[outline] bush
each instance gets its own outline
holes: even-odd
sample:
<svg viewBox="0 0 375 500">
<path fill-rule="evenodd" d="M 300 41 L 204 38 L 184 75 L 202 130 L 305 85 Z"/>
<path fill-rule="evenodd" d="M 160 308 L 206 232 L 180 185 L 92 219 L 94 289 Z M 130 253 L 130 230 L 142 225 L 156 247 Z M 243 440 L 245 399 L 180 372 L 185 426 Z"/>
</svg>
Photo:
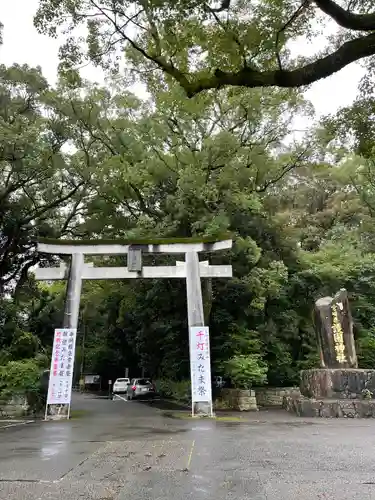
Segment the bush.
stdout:
<svg viewBox="0 0 375 500">
<path fill-rule="evenodd" d="M 0 399 L 4 402 L 8 402 L 14 397 L 18 397 L 25 398 L 34 412 L 42 404 L 41 383 L 41 369 L 37 361 L 33 359 L 26 359 L 28 360 L 16 361 L 10 361 L 3 366 L 0 366 Z"/>
<path fill-rule="evenodd" d="M 255 384 L 266 384 L 268 367 L 264 362 L 259 355 L 253 355 L 236 355 L 223 364 L 225 373 L 231 380 L 236 389 L 249 389 Z"/>
<path fill-rule="evenodd" d="M 357 349 L 358 363 L 360 368 L 369 369 L 373 369 L 375 366 L 375 334 L 373 330 L 361 332 L 362 336 L 357 340 Z"/>
<path fill-rule="evenodd" d="M 156 383 L 157 392 L 163 397 L 168 399 L 172 399 L 179 402 L 187 403 L 191 403 L 191 385 L 189 380 L 179 381 L 175 381 L 168 379 L 159 379 Z"/>
</svg>

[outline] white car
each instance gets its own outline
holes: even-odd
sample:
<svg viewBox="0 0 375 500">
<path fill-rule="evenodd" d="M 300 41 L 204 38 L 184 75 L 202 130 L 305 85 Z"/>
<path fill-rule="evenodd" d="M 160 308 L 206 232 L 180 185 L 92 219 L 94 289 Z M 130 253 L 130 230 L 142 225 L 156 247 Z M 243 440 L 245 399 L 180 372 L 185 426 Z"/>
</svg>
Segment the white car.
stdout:
<svg viewBox="0 0 375 500">
<path fill-rule="evenodd" d="M 127 388 L 130 383 L 130 379 L 128 378 L 117 378 L 113 385 L 113 393 L 125 393 L 127 392 Z"/>
</svg>

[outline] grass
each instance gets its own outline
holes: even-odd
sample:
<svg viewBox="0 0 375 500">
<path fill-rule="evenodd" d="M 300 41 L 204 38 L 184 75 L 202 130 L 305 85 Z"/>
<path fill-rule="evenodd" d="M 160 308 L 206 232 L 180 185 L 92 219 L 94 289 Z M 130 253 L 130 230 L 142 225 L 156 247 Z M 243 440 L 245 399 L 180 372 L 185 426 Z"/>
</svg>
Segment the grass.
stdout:
<svg viewBox="0 0 375 500">
<path fill-rule="evenodd" d="M 238 422 L 243 421 L 242 417 L 230 416 L 215 416 L 211 417 L 205 416 L 193 416 L 189 413 L 181 411 L 182 412 L 163 412 L 166 417 L 184 420 L 198 420 L 196 419 L 204 420 L 208 419 L 208 420 L 232 422 Z"/>
<path fill-rule="evenodd" d="M 70 419 L 77 419 L 85 417 L 89 415 L 90 413 L 90 411 L 86 410 L 72 410 L 70 414 Z"/>
</svg>

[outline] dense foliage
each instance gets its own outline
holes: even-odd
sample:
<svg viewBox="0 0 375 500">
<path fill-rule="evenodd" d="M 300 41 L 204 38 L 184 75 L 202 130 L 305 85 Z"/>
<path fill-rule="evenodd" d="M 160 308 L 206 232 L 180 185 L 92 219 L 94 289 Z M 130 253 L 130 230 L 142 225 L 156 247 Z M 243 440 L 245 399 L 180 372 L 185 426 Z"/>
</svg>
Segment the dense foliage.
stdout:
<svg viewBox="0 0 375 500">
<path fill-rule="evenodd" d="M 218 89 L 226 86 L 267 87 L 274 86 L 294 88 L 309 84 L 334 73 L 351 63 L 375 55 L 375 14 L 373 2 L 369 0 L 259 0 L 223 0 L 219 1 L 175 0 L 57 0 L 40 0 L 40 7 L 34 22 L 40 31 L 55 36 L 62 28 L 70 35 L 61 50 L 62 67 L 68 71 L 86 58 L 115 71 L 124 52 L 133 74 L 140 74 L 139 64 L 164 75 L 166 82 L 174 78 L 190 97 L 208 89 Z M 307 43 L 319 36 L 323 39 L 323 51 L 319 46 L 313 57 L 308 57 Z M 302 53 L 293 54 L 290 41 L 302 44 Z M 76 33 L 82 34 L 82 24 L 86 29 L 86 37 L 78 42 Z"/>
<path fill-rule="evenodd" d="M 224 373 L 236 388 L 247 389 L 251 388 L 254 385 L 263 385 L 267 380 L 267 365 L 261 360 L 259 355 L 250 354 L 244 355 L 243 354 L 234 356 L 224 363 Z"/>
<path fill-rule="evenodd" d="M 217 92 L 204 92 L 189 100 L 179 84 L 155 71 L 146 59 L 139 57 L 139 48 L 127 52 L 129 70 L 137 70 L 149 93 L 142 99 L 129 91 L 129 73 L 123 77 L 110 71 L 105 87 L 82 81 L 70 65 L 78 62 L 77 46 L 71 38 L 63 51 L 60 79 L 53 89 L 36 68 L 0 66 L 0 392 L 9 397 L 9 377 L 14 377 L 14 392 L 26 391 L 19 378 L 34 392 L 37 376 L 48 364 L 54 328 L 62 324 L 65 283 L 36 283 L 31 272 L 34 264 L 47 265 L 58 261 L 35 253 L 35 238 L 97 239 L 182 238 L 214 238 L 230 232 L 235 240 L 233 250 L 201 257 L 215 263 L 232 263 L 234 279 L 203 280 L 204 313 L 210 327 L 213 370 L 219 374 L 228 373 L 238 387 L 262 383 L 281 385 L 298 383 L 298 370 L 318 365 L 312 310 L 314 299 L 347 287 L 353 310 L 357 348 L 361 366 L 373 368 L 375 361 L 375 226 L 375 198 L 373 113 L 374 103 L 369 87 L 364 86 L 357 102 L 302 134 L 293 131 L 295 116 L 311 118 L 314 112 L 299 90 L 274 87 L 249 89 L 234 85 Z M 174 392 L 186 395 L 189 370 L 185 283 L 180 280 L 85 281 L 82 295 L 75 377 L 81 371 L 101 374 L 106 381 L 123 375 L 127 366 L 132 377 L 143 371 L 154 378 L 174 380 Z M 243 63 L 242 43 L 246 44 L 246 54 L 259 47 L 253 61 L 262 73 L 273 70 L 277 58 L 267 28 L 276 33 L 294 11 L 292 3 L 257 2 L 251 29 L 235 9 L 248 9 L 251 2 L 238 2 L 220 37 L 220 19 L 225 9 L 210 7 L 208 11 L 190 1 L 170 3 L 169 22 L 160 19 L 169 2 L 148 2 L 142 15 L 151 27 L 141 42 L 154 52 L 162 25 L 161 49 L 172 68 L 196 72 L 197 81 L 218 67 L 235 73 Z M 43 0 L 37 22 L 41 30 L 65 17 L 68 6 L 76 24 L 87 18 L 89 6 L 105 4 L 84 1 L 54 2 Z M 89 57 L 113 69 L 101 44 L 109 42 L 108 26 L 95 17 L 89 23 Z M 307 30 L 311 16 L 311 2 L 291 32 L 294 38 Z M 191 43 L 205 50 L 202 67 L 190 68 L 193 49 Z M 175 264 L 171 256 L 145 256 L 145 265 Z M 94 257 L 95 265 L 124 265 L 121 257 Z M 241 34 L 241 45 L 228 43 L 235 33 Z M 279 39 L 287 63 L 286 39 L 282 34 Z"/>
</svg>

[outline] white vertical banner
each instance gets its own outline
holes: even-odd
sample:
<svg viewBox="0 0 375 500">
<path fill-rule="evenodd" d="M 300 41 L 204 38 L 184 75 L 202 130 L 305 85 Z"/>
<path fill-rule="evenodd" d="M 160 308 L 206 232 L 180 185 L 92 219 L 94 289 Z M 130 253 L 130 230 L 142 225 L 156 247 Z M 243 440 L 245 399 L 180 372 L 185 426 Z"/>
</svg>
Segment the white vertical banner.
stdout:
<svg viewBox="0 0 375 500">
<path fill-rule="evenodd" d="M 74 366 L 76 338 L 77 329 L 55 329 L 51 363 L 47 401 L 47 405 L 70 405 L 71 399 L 73 374 Z"/>
<path fill-rule="evenodd" d="M 192 402 L 193 409 L 195 402 L 212 402 L 211 377 L 210 348 L 209 337 L 209 327 L 205 326 L 200 327 L 191 327 L 189 330 L 190 340 L 190 356 L 191 380 Z"/>
</svg>

